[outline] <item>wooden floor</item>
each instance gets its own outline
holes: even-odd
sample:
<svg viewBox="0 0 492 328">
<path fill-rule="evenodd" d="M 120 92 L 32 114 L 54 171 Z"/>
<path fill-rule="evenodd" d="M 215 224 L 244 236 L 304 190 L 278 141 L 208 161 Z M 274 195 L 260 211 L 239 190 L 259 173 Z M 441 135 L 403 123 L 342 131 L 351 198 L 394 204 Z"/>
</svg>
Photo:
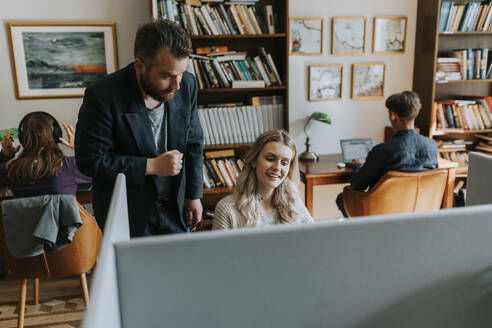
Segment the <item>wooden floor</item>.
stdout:
<svg viewBox="0 0 492 328">
<path fill-rule="evenodd" d="M 51 280 L 47 279 L 40 279 L 39 294 L 40 301 L 48 301 L 57 298 L 80 297 L 82 296 L 82 291 L 80 285 L 80 279 L 75 275 L 74 277 L 64 278 L 59 278 Z M 18 301 L 19 293 L 20 280 L 7 276 L 0 280 L 0 304 L 13 303 Z M 27 299 L 32 301 L 32 279 L 28 283 L 28 294 Z M 88 275 L 89 285 L 91 279 L 91 275 Z"/>
<path fill-rule="evenodd" d="M 58 327 L 62 328 L 75 327 L 79 327 L 84 313 L 85 307 L 83 303 L 79 277 L 71 277 L 67 278 L 60 278 L 52 280 L 46 279 L 40 279 L 39 294 L 40 303 L 37 305 L 33 305 L 33 300 L 32 279 L 28 283 L 28 289 L 25 326 L 27 328 L 50 327 Z M 9 276 L 0 279 L 0 327 L 4 328 L 16 327 L 17 319 L 17 310 L 16 310 L 19 294 L 19 289 L 20 281 Z M 88 275 L 89 285 L 90 286 L 91 275 Z"/>
</svg>

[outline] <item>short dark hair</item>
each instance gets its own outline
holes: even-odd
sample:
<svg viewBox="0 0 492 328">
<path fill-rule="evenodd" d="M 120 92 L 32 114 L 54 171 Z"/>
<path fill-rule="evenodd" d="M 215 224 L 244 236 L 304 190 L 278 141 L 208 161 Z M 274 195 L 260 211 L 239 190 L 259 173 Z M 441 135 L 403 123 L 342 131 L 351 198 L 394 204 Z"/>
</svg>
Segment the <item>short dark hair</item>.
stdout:
<svg viewBox="0 0 492 328">
<path fill-rule="evenodd" d="M 188 57 L 192 52 L 191 41 L 185 30 L 178 25 L 178 24 L 168 20 L 157 20 L 142 25 L 138 28 L 134 45 L 134 56 L 141 59 L 147 67 L 151 67 L 158 51 L 162 48 L 167 48 L 174 57 L 179 58 Z"/>
<path fill-rule="evenodd" d="M 415 92 L 411 91 L 403 91 L 403 92 L 391 95 L 386 99 L 385 105 L 389 110 L 397 115 L 402 119 L 409 121 L 414 120 L 418 115 L 420 111 L 421 107 L 421 103 L 419 97 Z"/>
</svg>

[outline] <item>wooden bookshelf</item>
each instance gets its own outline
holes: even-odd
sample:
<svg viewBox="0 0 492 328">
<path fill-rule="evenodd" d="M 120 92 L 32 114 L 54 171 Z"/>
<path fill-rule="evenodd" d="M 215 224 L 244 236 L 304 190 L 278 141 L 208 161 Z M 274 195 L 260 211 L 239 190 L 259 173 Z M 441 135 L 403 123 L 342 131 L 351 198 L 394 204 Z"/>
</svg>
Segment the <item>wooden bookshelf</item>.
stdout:
<svg viewBox="0 0 492 328">
<path fill-rule="evenodd" d="M 414 67 L 413 90 L 419 94 L 422 104 L 421 112 L 416 121 L 416 125 L 420 128 L 423 134 L 431 137 L 451 134 L 458 135 L 464 139 L 476 141 L 473 134 L 492 133 L 492 129 L 481 130 L 446 129 L 442 130 L 437 129 L 435 109 L 433 105 L 435 101 L 446 99 L 457 99 L 467 97 L 492 95 L 492 79 L 461 80 L 453 81 L 436 81 L 437 58 L 449 56 L 449 52 L 456 49 L 475 48 L 488 48 L 492 51 L 492 32 L 487 31 L 455 32 L 439 32 L 439 21 L 441 4 L 442 0 L 418 0 L 416 36 Z M 474 0 L 455 0 L 454 4 L 465 4 Z M 467 170 L 460 170 L 459 177 L 466 177 Z"/>
<path fill-rule="evenodd" d="M 198 90 L 198 105 L 206 105 L 212 103 L 241 102 L 248 104 L 252 96 L 283 96 L 283 112 L 281 126 L 288 131 L 289 114 L 288 86 L 289 82 L 288 69 L 288 28 L 289 6 L 289 0 L 261 0 L 254 6 L 263 7 L 269 4 L 273 6 L 274 15 L 278 22 L 278 31 L 273 34 L 220 35 L 191 35 L 190 38 L 194 49 L 198 47 L 227 45 L 229 51 L 246 51 L 249 56 L 257 56 L 257 47 L 264 47 L 267 53 L 271 54 L 283 83 L 279 86 L 270 86 L 262 88 L 211 88 Z M 213 207 L 217 201 L 225 195 L 232 192 L 234 188 L 213 188 L 204 190 L 203 206 Z M 205 151 L 227 149 L 234 149 L 237 158 L 243 156 L 251 146 L 251 143 L 243 144 L 204 146 Z M 158 0 L 150 0 L 151 19 L 157 16 L 154 10 Z M 208 4 L 214 7 L 214 2 Z"/>
</svg>

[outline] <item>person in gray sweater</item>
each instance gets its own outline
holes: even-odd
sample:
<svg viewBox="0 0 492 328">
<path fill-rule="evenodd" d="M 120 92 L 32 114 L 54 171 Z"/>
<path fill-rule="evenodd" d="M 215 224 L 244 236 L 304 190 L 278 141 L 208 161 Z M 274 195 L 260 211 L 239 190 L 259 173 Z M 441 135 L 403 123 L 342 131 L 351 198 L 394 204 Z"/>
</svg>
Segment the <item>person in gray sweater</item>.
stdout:
<svg viewBox="0 0 492 328">
<path fill-rule="evenodd" d="M 213 223 L 213 230 L 225 230 L 243 227 L 256 227 L 275 224 L 283 224 L 307 222 L 313 222 L 312 218 L 301 199 L 299 193 L 299 178 L 297 154 L 294 143 L 285 130 L 270 130 L 259 136 L 245 156 L 243 169 L 239 175 L 233 194 L 221 199 L 216 206 Z"/>
</svg>

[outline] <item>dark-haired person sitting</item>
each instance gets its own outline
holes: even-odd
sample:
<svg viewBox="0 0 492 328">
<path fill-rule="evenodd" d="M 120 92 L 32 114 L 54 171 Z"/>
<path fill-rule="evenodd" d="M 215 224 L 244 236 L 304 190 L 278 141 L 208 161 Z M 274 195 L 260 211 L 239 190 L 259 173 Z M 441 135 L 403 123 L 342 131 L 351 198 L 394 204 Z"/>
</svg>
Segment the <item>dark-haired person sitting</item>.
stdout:
<svg viewBox="0 0 492 328">
<path fill-rule="evenodd" d="M 356 190 L 364 190 L 372 187 L 376 184 L 383 174 L 391 170 L 412 172 L 433 169 L 437 168 L 438 147 L 436 142 L 429 138 L 419 135 L 414 128 L 414 122 L 420 111 L 421 107 L 421 103 L 417 93 L 410 91 L 405 91 L 401 93 L 394 94 L 387 98 L 385 105 L 389 111 L 389 116 L 392 127 L 395 132 L 393 139 L 383 143 L 379 144 L 372 148 L 367 157 L 365 163 L 358 162 L 354 162 L 354 172 L 351 178 L 351 187 Z M 339 194 L 336 200 L 337 206 L 345 217 L 347 217 L 344 207 L 342 194 Z"/>
<path fill-rule="evenodd" d="M 51 194 L 70 194 L 75 195 L 78 183 L 86 183 L 92 180 L 82 174 L 76 166 L 74 157 L 66 157 L 58 146 L 59 142 L 73 150 L 74 140 L 74 128 L 69 125 L 63 125 L 68 136 L 67 140 L 62 138 L 62 129 L 54 117 L 45 112 L 34 112 L 26 115 L 21 121 L 19 127 L 19 141 L 23 148 L 18 157 L 13 159 L 20 147 L 14 147 L 10 132 L 5 135 L 1 143 L 2 147 L 0 155 L 0 188 L 8 187 L 16 197 L 27 197 Z"/>
</svg>

